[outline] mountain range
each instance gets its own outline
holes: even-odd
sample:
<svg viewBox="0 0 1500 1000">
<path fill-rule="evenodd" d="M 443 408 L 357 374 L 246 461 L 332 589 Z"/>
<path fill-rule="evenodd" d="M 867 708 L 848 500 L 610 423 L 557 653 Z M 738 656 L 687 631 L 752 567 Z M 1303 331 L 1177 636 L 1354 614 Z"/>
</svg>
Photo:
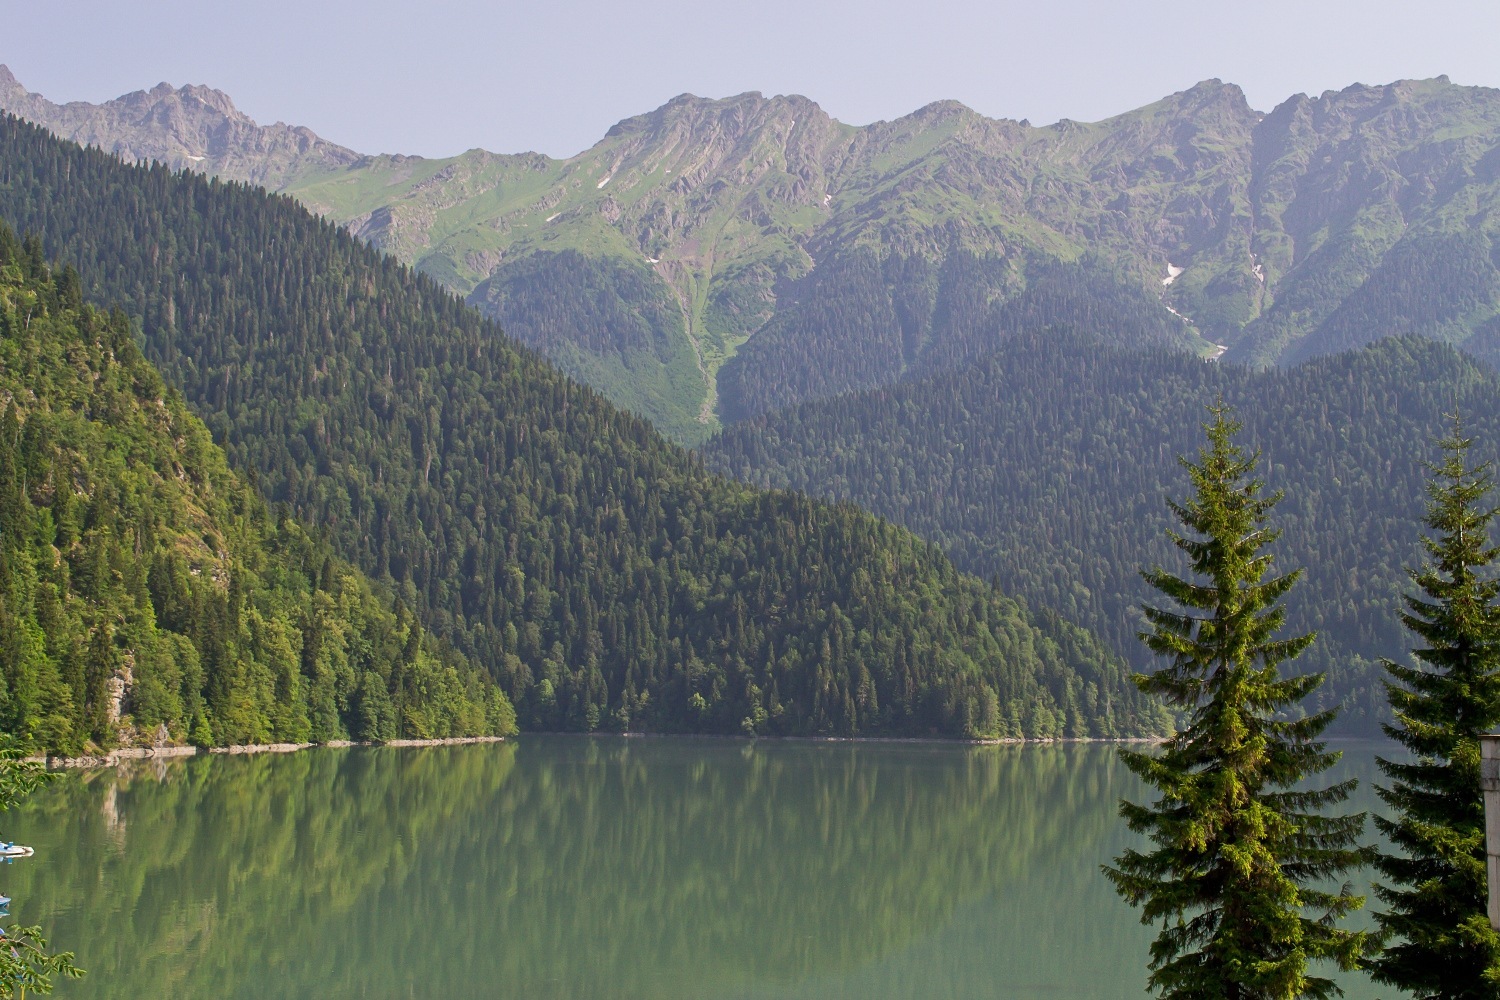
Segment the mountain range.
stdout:
<svg viewBox="0 0 1500 1000">
<path fill-rule="evenodd" d="M 860 129 L 835 122 L 804 98 L 681 99 L 615 127 L 596 147 L 568 160 L 475 151 L 447 160 L 356 154 L 289 125 L 258 126 L 215 90 L 161 86 L 101 105 L 51 105 L 0 70 L 0 102 L 139 166 L 9 123 L 0 136 L 0 214 L 76 269 L 94 302 L 121 305 L 139 326 L 144 353 L 197 409 L 237 469 L 418 614 L 425 628 L 498 679 L 525 727 L 812 733 L 1117 734 L 1162 726 L 1125 683 L 1126 660 L 1140 667 L 1138 568 L 1170 557 L 1161 502 L 1207 402 L 1234 403 L 1289 501 L 1286 554 L 1310 579 L 1290 622 L 1322 634 L 1306 664 L 1331 675 L 1318 705 L 1343 704 L 1347 728 L 1365 732 L 1384 715 L 1377 664 L 1405 642 L 1393 611 L 1417 551 L 1424 450 L 1456 407 L 1488 443 L 1500 405 L 1500 258 L 1492 209 L 1500 189 L 1500 93 L 1431 79 L 1293 98 L 1264 116 L 1215 80 L 1104 123 L 993 122 L 951 102 Z M 683 453 L 511 341 L 512 336 L 698 453 Z M 964 576 L 933 548 L 854 509 L 849 500 L 940 545 Z M 751 491 L 704 472 L 701 462 L 761 489 Z M 290 194 L 326 221 L 256 189 Z M 836 502 L 810 505 L 787 487 Z"/>
<path fill-rule="evenodd" d="M 1260 365 L 1293 363 L 1400 333 L 1441 338 L 1491 362 L 1500 359 L 1500 215 L 1500 91 L 1453 85 L 1443 77 L 1292 97 L 1267 113 L 1251 108 L 1238 87 L 1211 80 L 1101 123 L 992 121 L 955 102 L 937 102 L 893 122 L 846 126 L 803 97 L 676 98 L 654 111 L 617 123 L 594 147 L 568 159 L 473 150 L 449 159 L 357 154 L 289 125 L 256 126 L 216 90 L 160 86 L 100 105 L 47 103 L 0 68 L 0 106 L 57 132 L 129 158 L 145 158 L 278 189 L 453 289 L 570 372 L 681 441 L 698 442 L 719 425 L 798 402 L 929 375 L 996 347 L 1006 308 L 1063 322 L 1090 321 L 1098 294 L 1063 295 L 1057 288 L 1099 289 L 1137 318 L 1138 343 L 1164 343 Z"/>
<path fill-rule="evenodd" d="M 109 350 L 142 354 L 140 381 L 178 391 L 257 495 L 230 508 L 267 504 L 276 523 L 291 521 L 367 574 L 433 638 L 499 682 L 523 728 L 845 735 L 1037 736 L 1142 734 L 1159 731 L 1167 719 L 1130 684 L 1124 663 L 1084 630 L 961 572 L 933 545 L 856 508 L 746 486 L 704 470 L 702 461 L 559 372 L 437 284 L 283 197 L 81 147 L 9 115 L 0 115 L 0 217 L 28 236 L 25 262 L 60 261 L 77 309 L 87 299 L 111 308 Z M 79 382 L 69 351 L 56 350 L 11 394 L 48 396 L 48 384 Z M 54 505 L 60 472 L 45 482 L 0 454 L 0 487 Z M 56 562 L 42 531 L 20 522 L 17 558 Z M 131 454 L 105 449 L 107 461 L 171 463 L 167 441 L 148 441 Z M 198 581 L 202 602 L 243 602 L 231 575 Z M 109 616 L 85 594 L 78 633 L 95 641 Z M 318 678 L 316 648 L 305 641 L 288 690 Z M 136 642 L 116 651 L 141 673 L 153 650 Z M 141 535 L 133 505 L 107 537 Z M 27 348 L 27 313 L 2 331 Z M 149 588 L 124 587 L 122 600 L 149 601 Z M 92 504 L 109 489 L 80 484 Z M 35 593 L 23 572 L 12 593 Z M 82 394 L 95 413 L 111 400 Z"/>
</svg>

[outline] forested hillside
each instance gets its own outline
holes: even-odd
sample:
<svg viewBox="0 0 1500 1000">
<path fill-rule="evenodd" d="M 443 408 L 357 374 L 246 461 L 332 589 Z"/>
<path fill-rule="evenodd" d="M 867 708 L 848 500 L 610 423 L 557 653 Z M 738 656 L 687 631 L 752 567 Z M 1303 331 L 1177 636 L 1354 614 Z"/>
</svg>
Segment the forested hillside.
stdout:
<svg viewBox="0 0 1500 1000">
<path fill-rule="evenodd" d="M 1051 616 L 1036 617 L 992 588 L 961 574 L 933 547 L 858 510 L 745 487 L 706 473 L 696 460 L 523 349 L 439 286 L 282 197 L 156 167 L 131 167 L 8 117 L 0 123 L 0 215 L 40 235 L 48 253 L 75 264 L 90 295 L 121 302 L 141 328 L 145 350 L 202 415 L 234 465 L 255 475 L 265 495 L 326 530 L 340 552 L 391 585 L 427 626 L 495 675 L 514 700 L 523 726 L 730 732 L 992 735 L 1142 732 L 1160 724 L 1128 682 L 1123 664 L 1086 633 Z"/>
<path fill-rule="evenodd" d="M 891 254 L 882 259 L 871 250 L 856 250 L 827 261 L 783 298 L 783 307 L 720 371 L 721 412 L 728 423 L 804 400 L 824 398 L 959 367 L 989 353 L 1008 335 L 1052 327 L 1082 326 L 1109 331 L 1116 346 L 1172 345 L 1195 353 L 1203 346 L 1183 319 L 1166 310 L 1158 300 L 1102 260 L 1063 264 L 1041 258 L 1023 262 L 954 250 L 940 265 L 920 255 Z"/>
<path fill-rule="evenodd" d="M 71 268 L 51 274 L 37 240 L 22 246 L 0 222 L 0 730 L 21 735 L 32 747 L 65 753 L 161 739 L 209 744 L 501 734 L 514 730 L 514 711 L 493 682 L 425 633 L 408 610 L 392 602 L 293 520 L 278 516 L 233 474 L 205 428 L 138 350 L 126 315 L 84 306 L 79 276 Z"/>
<path fill-rule="evenodd" d="M 996 579 L 1001 587 L 1097 629 L 1116 650 L 1141 664 L 1139 603 L 1154 596 L 1137 574 L 1144 567 L 1178 564 L 1164 531 L 1173 523 L 1165 499 L 1187 494 L 1186 477 L 1174 459 L 1199 448 L 1206 405 L 1222 396 L 1246 425 L 1245 439 L 1263 450 L 1267 486 L 1287 491 L 1274 516 L 1286 533 L 1274 549 L 1280 567 L 1306 567 L 1306 579 L 1288 597 L 1289 629 L 1318 629 L 1320 639 L 1298 664 L 1329 670 L 1331 681 L 1317 697 L 1346 703 L 1345 724 L 1372 732 L 1371 719 L 1384 710 L 1376 657 L 1401 655 L 1409 642 L 1397 618 L 1406 565 L 1416 565 L 1424 488 L 1422 461 L 1436 457 L 1432 440 L 1449 426 L 1442 415 L 1459 409 L 1487 458 L 1500 456 L 1500 380 L 1445 345 L 1413 338 L 1395 339 L 1290 369 L 1259 372 L 1160 350 L 1130 353 L 1075 334 L 1054 331 L 1012 337 L 999 352 L 960 372 L 792 408 L 731 427 L 704 449 L 708 463 L 757 484 L 786 486 L 857 502 L 940 543 L 964 569 Z"/>
</svg>

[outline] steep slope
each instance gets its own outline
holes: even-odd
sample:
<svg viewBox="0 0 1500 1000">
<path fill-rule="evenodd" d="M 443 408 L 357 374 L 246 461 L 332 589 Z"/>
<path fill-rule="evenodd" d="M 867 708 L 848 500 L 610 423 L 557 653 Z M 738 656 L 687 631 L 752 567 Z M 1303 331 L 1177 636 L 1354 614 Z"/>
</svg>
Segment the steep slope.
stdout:
<svg viewBox="0 0 1500 1000">
<path fill-rule="evenodd" d="M 281 197 L 155 167 L 130 167 L 8 117 L 0 123 L 0 214 L 40 234 L 51 252 L 74 263 L 97 295 L 122 298 L 141 325 L 146 350 L 199 409 L 235 464 L 254 473 L 268 496 L 327 529 L 339 549 L 377 578 L 388 580 L 430 627 L 498 677 L 530 726 L 742 732 L 989 735 L 1143 731 L 1159 724 L 1127 682 L 1123 665 L 1077 628 L 1028 611 L 955 568 L 930 546 L 853 508 L 749 489 L 706 473 L 693 458 L 524 350 L 441 288 Z"/>
<path fill-rule="evenodd" d="M 1046 127 L 985 118 L 955 102 L 939 102 L 898 120 L 856 128 L 834 121 L 808 99 L 747 94 L 716 101 L 684 95 L 650 113 L 620 122 L 594 147 L 566 160 L 475 151 L 441 161 L 399 156 L 287 160 L 244 142 L 242 154 L 196 166 L 270 183 L 459 292 L 578 376 L 680 440 L 696 441 L 724 419 L 931 371 L 911 353 L 943 330 L 893 313 L 893 290 L 915 283 L 941 299 L 942 287 L 912 275 L 873 282 L 859 277 L 863 255 L 904 274 L 913 260 L 940 275 L 954 254 L 980 259 L 993 274 L 956 299 L 967 314 L 977 287 L 990 307 L 1029 288 L 1033 268 L 1087 262 L 1186 320 L 1166 339 L 1260 364 L 1289 363 L 1399 333 L 1437 336 L 1491 358 L 1500 309 L 1495 206 L 1500 196 L 1500 92 L 1435 79 L 1293 97 L 1266 116 L 1250 108 L 1238 88 L 1213 80 L 1099 123 L 1062 122 Z M 13 85 L 0 88 L 0 103 L 56 130 L 131 151 L 160 134 L 167 162 L 182 166 L 175 115 L 192 94 L 156 91 L 165 110 L 86 133 L 77 122 L 117 121 L 122 113 L 67 104 L 67 115 Z M 260 155 L 280 166 L 253 179 L 244 166 Z M 830 381 L 783 377 L 811 371 L 847 375 Z M 997 343 L 993 327 L 978 326 L 987 350 Z"/>
<path fill-rule="evenodd" d="M 873 250 L 861 249 L 828 260 L 784 296 L 782 309 L 720 370 L 721 414 L 728 423 L 779 408 L 786 400 L 821 399 L 955 368 L 992 352 L 1007 337 L 1019 332 L 1082 324 L 1109 332 L 1114 345 L 1134 348 L 1165 344 L 1192 351 L 1195 339 L 1189 326 L 1117 269 L 1094 258 L 1066 264 L 1035 259 L 1020 262 L 955 250 L 939 265 L 920 255 L 887 254 L 882 260 Z"/>
<path fill-rule="evenodd" d="M 1259 363 L 1292 361 L 1403 333 L 1438 334 L 1462 344 L 1476 328 L 1500 312 L 1495 242 L 1500 220 L 1500 91 L 1453 86 L 1441 78 L 1430 81 L 1403 81 L 1383 87 L 1352 87 L 1314 100 L 1298 94 L 1280 106 L 1257 128 L 1252 192 L 1256 251 L 1270 290 L 1263 314 L 1246 327 L 1229 354 Z M 1446 266 L 1421 266 L 1424 261 L 1457 262 L 1456 286 L 1449 287 Z M 1355 296 L 1363 325 L 1353 330 L 1346 305 Z M 1405 304 L 1414 292 L 1430 300 L 1413 314 Z"/>
<path fill-rule="evenodd" d="M 1347 704 L 1346 725 L 1368 732 L 1384 709 L 1376 658 L 1400 655 L 1409 642 L 1397 619 L 1407 566 L 1418 564 L 1424 461 L 1435 456 L 1431 440 L 1448 426 L 1443 415 L 1458 407 L 1486 457 L 1500 456 L 1500 378 L 1441 344 L 1399 338 L 1290 369 L 1260 372 L 1159 351 L 1127 354 L 1093 339 L 1055 333 L 1013 338 L 1001 351 L 960 372 L 796 407 L 733 426 L 707 445 L 706 461 L 756 484 L 791 487 L 859 503 L 940 543 L 965 570 L 995 577 L 1000 586 L 1093 627 L 1120 653 L 1144 664 L 1138 604 L 1155 598 L 1137 571 L 1178 561 L 1164 534 L 1173 522 L 1163 499 L 1184 496 L 1188 488 L 1175 457 L 1198 449 L 1205 406 L 1221 396 L 1246 424 L 1246 439 L 1263 450 L 1268 487 L 1287 491 L 1275 519 L 1285 532 L 1275 551 L 1280 567 L 1306 567 L 1306 579 L 1288 600 L 1289 627 L 1321 633 L 1305 664 L 1328 670 L 1333 679 L 1319 697 Z"/>
<path fill-rule="evenodd" d="M 207 431 L 138 351 L 123 313 L 102 314 L 82 304 L 79 278 L 71 269 L 49 274 L 37 242 L 23 248 L 0 222 L 0 689 L 0 727 L 48 750 L 75 753 L 89 746 L 167 740 L 224 743 L 476 735 L 513 731 L 515 712 L 489 679 L 423 634 L 421 627 L 290 519 L 278 518 L 234 476 Z"/>
</svg>

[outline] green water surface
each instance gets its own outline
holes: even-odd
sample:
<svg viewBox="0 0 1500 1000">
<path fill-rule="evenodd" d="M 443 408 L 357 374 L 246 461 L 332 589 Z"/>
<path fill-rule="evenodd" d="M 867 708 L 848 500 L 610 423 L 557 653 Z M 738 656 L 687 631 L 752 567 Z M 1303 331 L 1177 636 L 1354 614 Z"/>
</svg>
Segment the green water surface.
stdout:
<svg viewBox="0 0 1500 1000">
<path fill-rule="evenodd" d="M 415 749 L 321 749 L 285 755 L 203 757 L 65 775 L 4 821 L 3 837 L 36 846 L 37 857 L 0 869 L 0 890 L 13 895 L 18 919 L 43 923 L 56 944 L 74 949 L 90 977 L 58 985 L 63 998 L 845 998 L 1142 998 L 1150 930 L 1113 894 L 1097 867 L 1134 841 L 1116 817 L 1116 800 L 1141 793 L 1111 747 L 1095 745 L 990 746 L 527 736 L 506 744 Z M 1371 808 L 1375 746 L 1354 744 L 1338 771 L 1366 779 L 1355 807 Z M 1341 978 L 1351 999 L 1377 995 L 1365 979 Z"/>
</svg>

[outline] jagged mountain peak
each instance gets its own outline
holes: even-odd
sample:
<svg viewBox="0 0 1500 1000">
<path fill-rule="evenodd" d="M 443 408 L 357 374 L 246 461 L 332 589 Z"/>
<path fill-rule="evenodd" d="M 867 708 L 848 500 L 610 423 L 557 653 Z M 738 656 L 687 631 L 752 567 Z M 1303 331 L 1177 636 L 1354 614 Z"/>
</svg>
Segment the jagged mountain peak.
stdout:
<svg viewBox="0 0 1500 1000">
<path fill-rule="evenodd" d="M 44 126 L 60 136 L 103 148 L 128 160 L 155 160 L 177 169 L 190 169 L 275 188 L 282 186 L 289 177 L 347 166 L 360 159 L 357 153 L 322 139 L 305 127 L 294 127 L 279 123 L 263 127 L 238 109 L 227 93 L 198 83 L 178 87 L 163 81 L 150 89 L 136 91 L 97 105 L 79 101 L 60 105 L 25 89 L 7 67 L 0 67 L 0 108 Z"/>
<path fill-rule="evenodd" d="M 799 120 L 817 119 L 824 122 L 832 121 L 815 102 L 801 95 L 778 95 L 768 98 L 755 90 L 724 98 L 704 98 L 688 93 L 678 95 L 653 111 L 622 120 L 606 132 L 605 140 L 656 135 L 679 129 L 698 130 L 709 128 L 724 131 L 735 138 L 777 123 L 792 124 Z"/>
<path fill-rule="evenodd" d="M 1085 255 L 1116 260 L 1162 307 L 1235 357 L 1270 362 L 1348 338 L 1392 310 L 1374 297 L 1338 317 L 1331 312 L 1364 283 L 1399 285 L 1429 250 L 1408 247 L 1385 265 L 1380 261 L 1410 234 L 1484 231 L 1493 240 L 1500 213 L 1500 91 L 1454 85 L 1445 76 L 1294 96 L 1266 114 L 1251 107 L 1242 88 L 1214 77 L 1103 121 L 1046 124 L 989 118 L 955 100 L 938 100 L 897 119 L 857 127 L 838 122 L 808 97 L 750 91 L 717 99 L 682 93 L 651 111 L 624 119 L 593 147 L 567 159 L 470 151 L 453 158 L 357 157 L 301 129 L 256 126 L 217 90 L 162 87 L 134 95 L 139 106 L 54 105 L 21 89 L 8 72 L 0 76 L 0 105 L 70 137 L 118 152 L 280 187 L 361 236 L 445 282 L 522 332 L 537 317 L 509 304 L 564 251 L 590 263 L 562 262 L 579 282 L 612 281 L 683 330 L 658 329 L 665 387 L 644 388 L 632 354 L 618 379 L 582 364 L 574 372 L 606 389 L 624 386 L 617 399 L 691 438 L 713 417 L 716 370 L 796 295 L 803 277 L 852 248 L 938 261 L 956 247 L 986 258 L 1075 260 Z M 1435 252 L 1474 271 L 1474 311 L 1446 322 L 1457 340 L 1488 319 L 1490 294 L 1478 251 L 1462 240 Z M 530 290 L 552 288 L 560 278 L 551 274 Z"/>
<path fill-rule="evenodd" d="M 909 116 L 916 119 L 925 119 L 944 118 L 959 115 L 966 115 L 977 114 L 971 108 L 959 101 L 950 99 L 932 101 L 918 109 Z"/>
<path fill-rule="evenodd" d="M 1141 108 L 1106 119 L 1099 124 L 1108 125 L 1141 118 L 1160 117 L 1188 118 L 1199 121 L 1214 117 L 1239 122 L 1248 122 L 1263 117 L 1263 113 L 1252 108 L 1241 86 L 1215 79 L 1201 81 L 1189 88 L 1174 93 Z"/>
</svg>

